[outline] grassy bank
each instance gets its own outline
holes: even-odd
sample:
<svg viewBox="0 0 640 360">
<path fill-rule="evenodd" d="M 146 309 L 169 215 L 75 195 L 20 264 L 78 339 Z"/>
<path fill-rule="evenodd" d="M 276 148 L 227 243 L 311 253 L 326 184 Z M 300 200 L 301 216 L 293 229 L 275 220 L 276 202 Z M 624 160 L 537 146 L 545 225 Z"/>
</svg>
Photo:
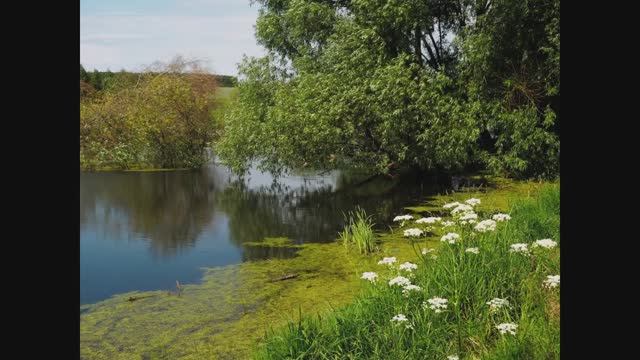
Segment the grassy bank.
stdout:
<svg viewBox="0 0 640 360">
<path fill-rule="evenodd" d="M 474 229 L 478 222 L 495 214 L 496 210 L 478 205 L 474 210 L 479 216 L 475 224 L 461 224 L 460 215 L 453 226 L 443 227 L 443 221 L 452 220 L 447 217 L 435 222 L 433 229 L 415 223 L 415 219 L 407 220 L 397 232 L 412 228 L 430 231 L 433 238 L 456 232 L 461 237 L 448 236 L 435 251 L 421 251 L 427 243 L 418 245 L 417 260 L 399 257 L 392 265 L 375 265 L 366 271 L 376 272 L 377 278 L 369 274 L 370 281 L 360 280 L 368 284 L 365 292 L 350 305 L 330 314 L 306 317 L 270 334 L 256 356 L 260 359 L 445 359 L 559 359 L 560 336 L 559 313 L 560 296 L 558 287 L 544 285 L 549 276 L 559 275 L 559 186 L 547 184 L 535 198 L 521 199 L 512 204 L 509 213 L 511 220 L 496 222 L 494 231 L 489 221 L 485 233 Z M 412 271 L 402 270 L 398 265 L 406 261 L 414 261 L 418 268 Z M 535 247 L 535 240 L 553 239 L 556 244 L 546 241 Z M 427 212 L 434 207 L 423 207 L 415 209 Z M 526 252 L 523 245 L 511 246 L 517 243 L 527 244 Z M 404 285 L 391 284 L 404 281 Z"/>
</svg>

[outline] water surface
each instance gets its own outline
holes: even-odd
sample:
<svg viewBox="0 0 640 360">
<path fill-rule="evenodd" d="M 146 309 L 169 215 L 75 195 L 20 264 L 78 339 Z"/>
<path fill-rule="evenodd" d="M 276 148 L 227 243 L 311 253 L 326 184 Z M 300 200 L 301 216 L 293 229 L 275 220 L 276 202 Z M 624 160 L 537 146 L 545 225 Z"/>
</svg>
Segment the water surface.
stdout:
<svg viewBox="0 0 640 360">
<path fill-rule="evenodd" d="M 334 241 L 343 224 L 343 213 L 360 206 L 375 217 L 377 227 L 386 228 L 389 220 L 406 206 L 443 190 L 450 181 L 417 175 L 404 176 L 395 180 L 380 178 L 367 182 L 362 175 L 338 171 L 320 174 L 312 171 L 274 179 L 271 175 L 253 169 L 244 179 L 238 179 L 224 167 L 213 164 L 203 169 L 187 171 L 80 173 L 80 304 L 97 302 L 114 294 L 135 290 L 173 290 L 177 280 L 183 283 L 198 282 L 202 274 L 201 268 L 239 263 L 245 261 L 296 256 L 290 249 L 244 246 L 247 242 L 261 241 L 266 237 L 287 237 L 298 243 Z"/>
</svg>

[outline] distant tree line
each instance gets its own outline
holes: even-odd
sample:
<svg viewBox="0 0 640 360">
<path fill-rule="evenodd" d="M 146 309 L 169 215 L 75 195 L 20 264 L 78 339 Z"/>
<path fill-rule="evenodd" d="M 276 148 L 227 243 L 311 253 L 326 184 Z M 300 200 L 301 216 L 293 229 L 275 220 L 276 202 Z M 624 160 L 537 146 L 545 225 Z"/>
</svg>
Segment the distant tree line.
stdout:
<svg viewBox="0 0 640 360">
<path fill-rule="evenodd" d="M 123 69 L 117 72 L 113 72 L 109 70 L 105 71 L 99 71 L 95 69 L 90 72 L 85 69 L 81 63 L 80 65 L 80 80 L 81 96 L 87 95 L 113 87 L 120 86 L 128 86 L 136 83 L 137 81 L 143 74 L 139 72 L 129 72 Z M 237 77 L 228 75 L 206 74 L 213 78 L 219 87 L 235 87 L 237 84 Z"/>
</svg>

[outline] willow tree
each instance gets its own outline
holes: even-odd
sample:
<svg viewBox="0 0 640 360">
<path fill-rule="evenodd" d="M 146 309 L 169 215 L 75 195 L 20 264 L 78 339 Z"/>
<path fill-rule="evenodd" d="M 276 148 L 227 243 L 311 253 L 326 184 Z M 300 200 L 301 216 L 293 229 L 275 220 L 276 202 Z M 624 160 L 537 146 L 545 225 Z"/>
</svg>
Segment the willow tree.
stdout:
<svg viewBox="0 0 640 360">
<path fill-rule="evenodd" d="M 502 54 L 492 44 L 502 44 L 512 30 L 491 25 L 502 20 L 485 20 L 495 13 L 515 23 L 521 18 L 531 16 L 527 11 L 554 1 L 531 1 L 520 7 L 516 1 L 488 2 L 432 0 L 331 0 L 259 0 L 260 11 L 256 26 L 256 38 L 270 52 L 265 58 L 245 58 L 240 67 L 240 94 L 237 106 L 225 121 L 225 134 L 217 148 L 223 160 L 240 172 L 253 160 L 259 160 L 264 168 L 275 171 L 306 166 L 325 169 L 344 166 L 372 168 L 384 173 L 398 166 L 411 166 L 426 169 L 458 169 L 475 164 L 495 165 L 495 169 L 525 171 L 527 166 L 499 167 L 512 157 L 531 157 L 525 152 L 515 153 L 503 134 L 516 133 L 529 142 L 526 131 L 501 127 L 488 116 L 499 116 L 501 126 L 515 119 L 519 121 L 517 129 L 538 121 L 537 105 L 521 102 L 509 108 L 501 92 L 493 89 L 506 86 L 504 82 L 486 82 L 480 74 L 483 68 L 493 72 L 492 77 L 505 80 L 509 74 L 490 67 Z M 531 48 L 548 44 L 548 26 L 556 17 L 542 19 L 543 34 L 532 39 L 526 38 L 515 45 Z M 526 34 L 529 26 L 537 27 L 538 23 L 526 23 L 519 33 Z M 553 51 L 541 49 L 545 60 Z M 487 139 L 486 133 L 499 129 Z M 554 119 L 548 114 L 542 118 Z"/>
</svg>

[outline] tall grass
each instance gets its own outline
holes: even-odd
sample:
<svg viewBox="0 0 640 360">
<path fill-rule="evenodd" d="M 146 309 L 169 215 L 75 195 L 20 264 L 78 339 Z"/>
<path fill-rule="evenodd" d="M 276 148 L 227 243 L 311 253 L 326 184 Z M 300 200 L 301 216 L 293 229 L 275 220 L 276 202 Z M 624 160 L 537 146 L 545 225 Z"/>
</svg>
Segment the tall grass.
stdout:
<svg viewBox="0 0 640 360">
<path fill-rule="evenodd" d="M 454 244 L 443 243 L 435 252 L 422 255 L 410 281 L 423 289 L 404 296 L 400 287 L 387 285 L 388 279 L 403 273 L 395 266 L 370 269 L 380 273 L 380 278 L 369 286 L 355 302 L 324 317 L 307 317 L 271 334 L 255 355 L 259 359 L 445 359 L 452 354 L 464 359 L 559 359 L 560 335 L 559 313 L 560 295 L 559 288 L 545 288 L 541 285 L 548 275 L 559 274 L 560 261 L 559 249 L 531 248 L 531 244 L 536 240 L 550 238 L 560 244 L 559 229 L 559 186 L 551 185 L 542 190 L 537 199 L 523 199 L 513 205 L 510 212 L 512 220 L 498 223 L 495 231 L 483 233 L 473 232 L 471 227 L 460 225 L 443 231 L 460 233 L 462 240 Z M 423 307 L 423 302 L 433 297 L 448 298 L 448 307 L 442 314 Z M 509 252 L 510 244 L 526 242 L 531 249 L 530 255 Z M 514 323 L 518 325 L 515 335 L 501 334 L 495 327 L 502 323 Z M 510 306 L 491 311 L 487 302 L 494 298 L 509 300 Z M 397 314 L 405 314 L 410 322 L 397 324 L 389 320 Z M 469 247 L 479 247 L 479 255 L 464 251 Z M 409 259 L 397 259 L 401 262 Z"/>
<path fill-rule="evenodd" d="M 370 216 L 368 216 L 364 210 L 358 207 L 355 211 L 350 211 L 345 217 L 346 222 L 347 224 L 344 229 L 339 235 L 339 238 L 347 248 L 354 243 L 358 250 L 362 254 L 369 254 L 373 252 L 375 247 L 375 235 L 373 229 L 374 224 L 373 223 Z"/>
</svg>

